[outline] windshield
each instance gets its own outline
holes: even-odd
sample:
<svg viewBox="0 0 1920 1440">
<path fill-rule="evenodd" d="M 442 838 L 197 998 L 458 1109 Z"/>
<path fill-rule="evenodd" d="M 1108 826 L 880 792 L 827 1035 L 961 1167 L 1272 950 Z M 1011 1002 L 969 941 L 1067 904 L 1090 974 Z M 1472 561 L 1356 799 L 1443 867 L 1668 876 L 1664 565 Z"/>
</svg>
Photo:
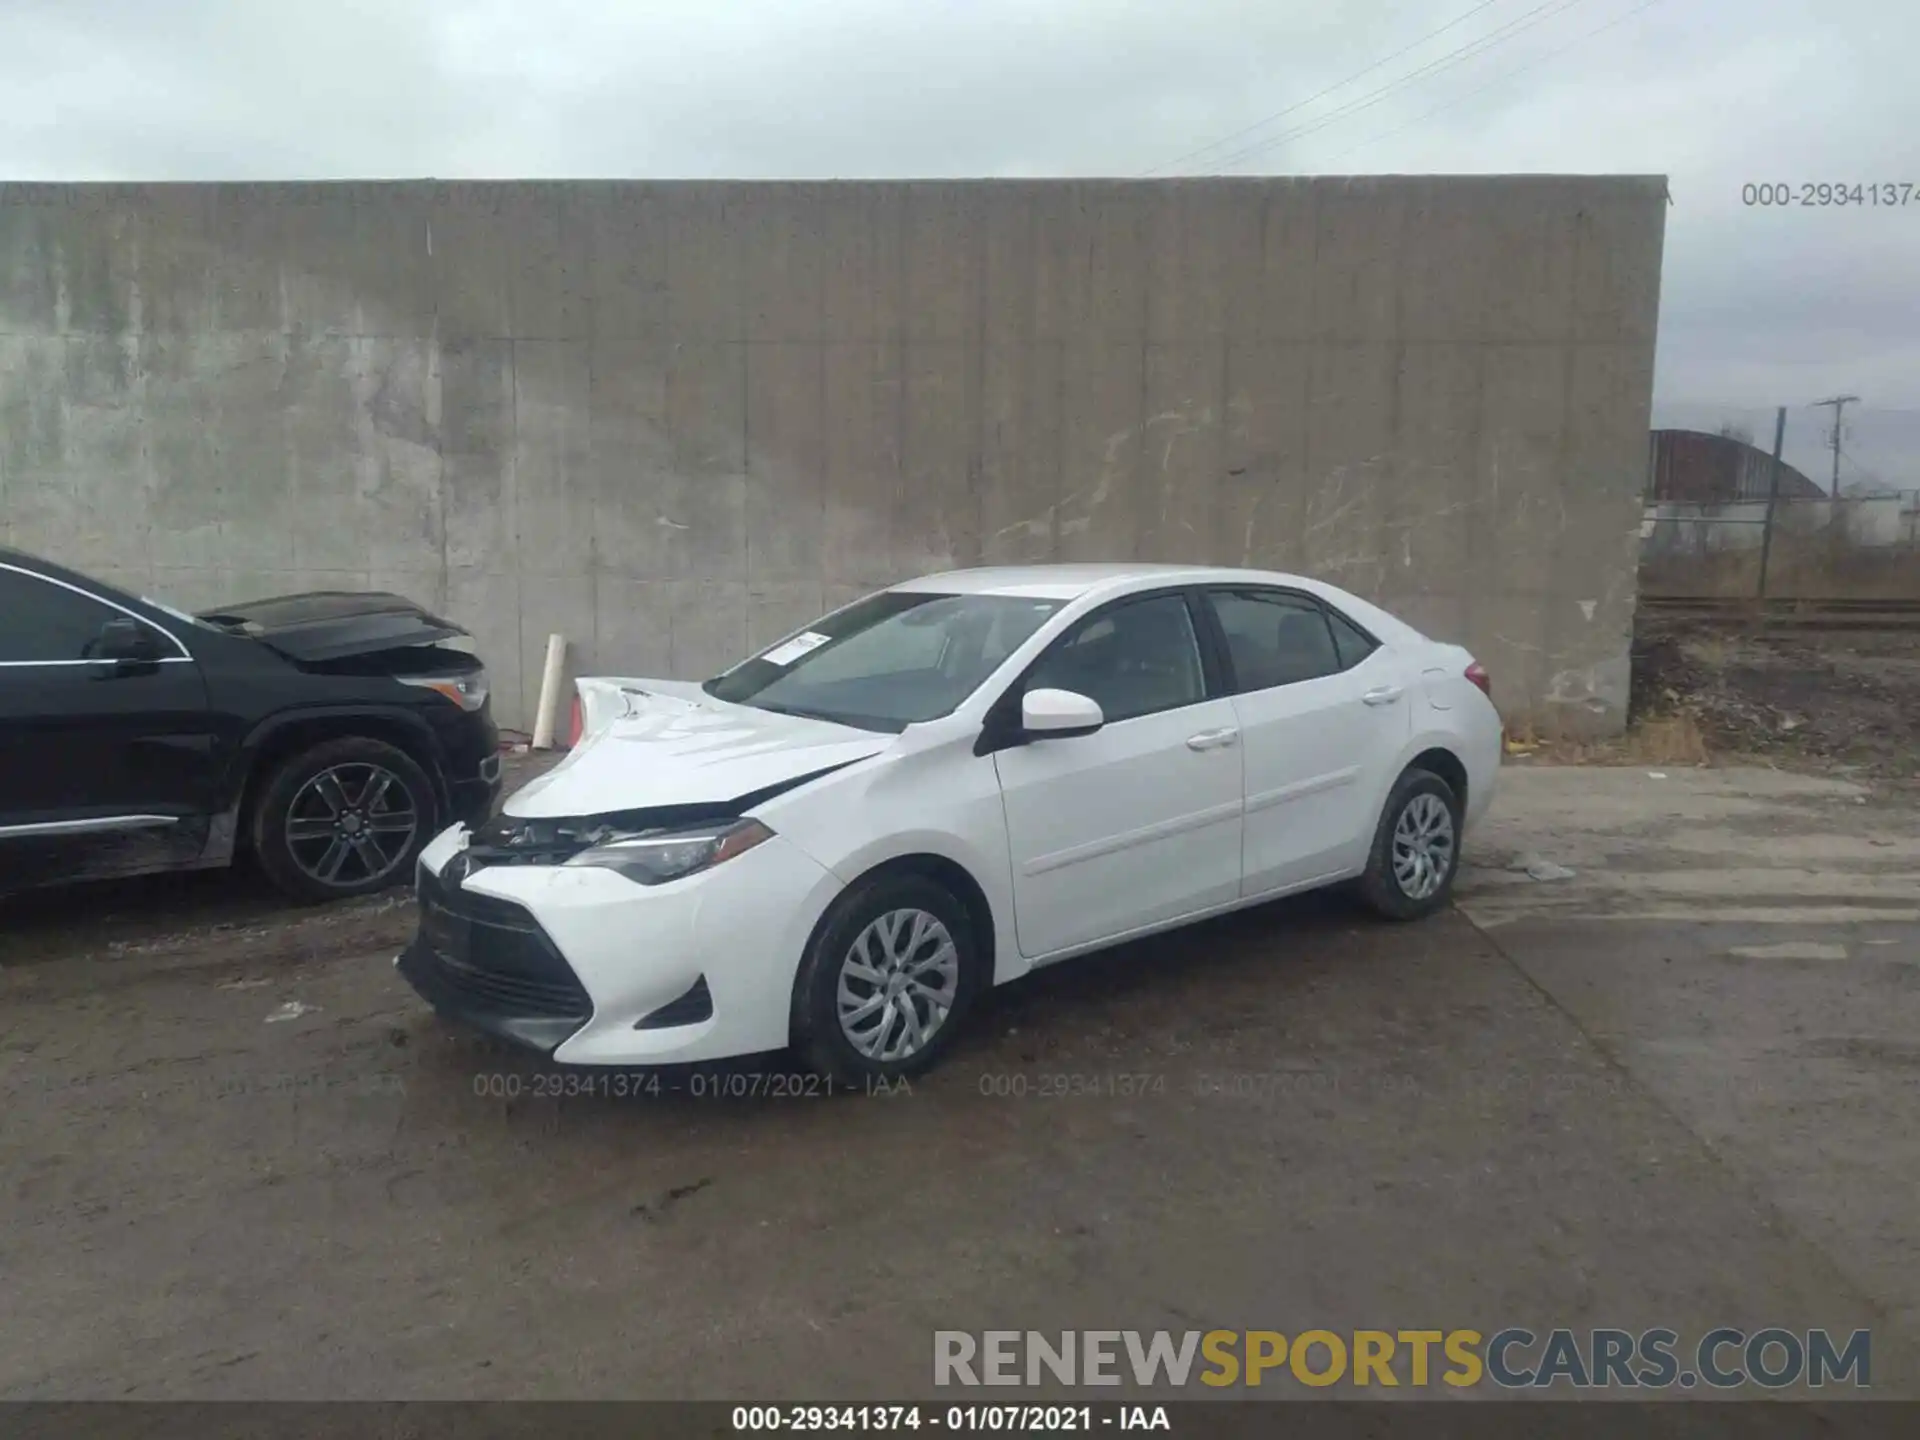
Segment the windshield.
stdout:
<svg viewBox="0 0 1920 1440">
<path fill-rule="evenodd" d="M 724 701 L 887 732 L 948 714 L 1064 603 L 1034 598 L 891 591 L 870 596 L 829 616 L 702 686 L 706 693 Z"/>
</svg>

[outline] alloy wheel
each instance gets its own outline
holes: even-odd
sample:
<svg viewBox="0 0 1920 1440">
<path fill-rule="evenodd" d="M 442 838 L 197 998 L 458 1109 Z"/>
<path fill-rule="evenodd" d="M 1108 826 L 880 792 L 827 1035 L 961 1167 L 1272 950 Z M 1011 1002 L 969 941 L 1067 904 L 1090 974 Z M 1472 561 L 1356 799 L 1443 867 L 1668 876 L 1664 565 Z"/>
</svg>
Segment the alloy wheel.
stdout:
<svg viewBox="0 0 1920 1440">
<path fill-rule="evenodd" d="M 950 930 L 937 916 L 915 907 L 886 911 L 863 928 L 843 956 L 836 988 L 837 1012 L 842 1033 L 854 1050 L 869 1060 L 892 1062 L 908 1059 L 923 1050 L 948 1020 L 958 995 L 960 969 L 959 954 Z"/>
<path fill-rule="evenodd" d="M 286 841 L 295 863 L 307 877 L 326 887 L 344 888 L 387 877 L 406 860 L 419 826 L 418 806 L 402 778 L 375 763 L 355 762 L 333 766 L 316 774 L 294 795 L 285 824 Z"/>
<path fill-rule="evenodd" d="M 1396 823 L 1392 840 L 1392 866 L 1396 883 L 1408 900 L 1426 900 L 1438 891 L 1451 871 L 1455 844 L 1454 825 L 1450 809 L 1440 797 L 1430 792 L 1414 795 L 1403 808 Z"/>
</svg>

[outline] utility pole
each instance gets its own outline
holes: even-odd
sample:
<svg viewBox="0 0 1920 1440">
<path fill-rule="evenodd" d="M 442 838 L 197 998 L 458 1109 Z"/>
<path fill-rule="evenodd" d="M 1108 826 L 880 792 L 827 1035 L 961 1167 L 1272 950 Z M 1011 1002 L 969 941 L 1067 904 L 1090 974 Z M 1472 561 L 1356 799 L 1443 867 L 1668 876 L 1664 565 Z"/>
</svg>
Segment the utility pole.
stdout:
<svg viewBox="0 0 1920 1440">
<path fill-rule="evenodd" d="M 1831 493 L 1837 499 L 1839 488 L 1841 445 L 1841 425 L 1844 406 L 1849 403 L 1859 403 L 1859 396 L 1845 395 L 1814 402 L 1816 407 L 1831 406 L 1835 410 L 1831 438 L 1832 460 L 1832 480 Z"/>
<path fill-rule="evenodd" d="M 1766 598 L 1769 563 L 1778 496 L 1787 408 L 1783 405 L 1777 409 L 1775 438 L 1773 445 L 1768 498 L 1766 507 L 1759 567 L 1757 594 L 1762 599 Z"/>
</svg>

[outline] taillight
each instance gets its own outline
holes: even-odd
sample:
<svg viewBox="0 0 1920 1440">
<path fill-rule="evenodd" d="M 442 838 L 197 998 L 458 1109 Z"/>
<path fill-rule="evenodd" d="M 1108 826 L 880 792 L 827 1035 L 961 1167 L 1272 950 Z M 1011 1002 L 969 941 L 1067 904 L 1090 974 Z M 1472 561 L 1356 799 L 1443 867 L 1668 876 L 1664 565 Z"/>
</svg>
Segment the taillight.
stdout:
<svg viewBox="0 0 1920 1440">
<path fill-rule="evenodd" d="M 1478 661 L 1472 661 L 1467 667 L 1463 676 L 1491 699 L 1491 683 L 1489 674 Z"/>
<path fill-rule="evenodd" d="M 569 749 L 577 747 L 582 737 L 584 725 L 583 718 L 583 707 L 577 692 L 572 701 L 569 734 L 567 745 Z"/>
</svg>

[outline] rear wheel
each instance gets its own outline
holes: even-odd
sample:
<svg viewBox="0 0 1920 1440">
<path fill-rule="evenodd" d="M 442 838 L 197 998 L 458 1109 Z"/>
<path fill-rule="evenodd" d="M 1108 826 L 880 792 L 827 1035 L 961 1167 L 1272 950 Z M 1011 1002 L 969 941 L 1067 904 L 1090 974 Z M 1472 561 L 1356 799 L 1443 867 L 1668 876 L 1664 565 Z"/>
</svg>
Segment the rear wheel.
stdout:
<svg viewBox="0 0 1920 1440">
<path fill-rule="evenodd" d="M 966 908 L 949 890 L 923 875 L 882 875 L 858 885 L 843 897 L 810 945 L 796 979 L 791 1026 L 793 1046 L 799 1058 L 818 1073 L 849 1084 L 901 1078 L 926 1071 L 946 1051 L 984 980 L 982 962 Z"/>
<path fill-rule="evenodd" d="M 1431 772 L 1417 768 L 1406 770 L 1395 784 L 1380 818 L 1367 868 L 1357 885 L 1358 893 L 1370 907 L 1385 918 L 1404 921 L 1421 918 L 1447 904 L 1459 863 L 1461 809 L 1458 797 L 1446 780 Z"/>
<path fill-rule="evenodd" d="M 352 737 L 323 743 L 282 762 L 263 788 L 252 817 L 253 850 L 264 872 L 278 889 L 299 900 L 318 901 L 373 893 L 409 878 L 421 849 L 438 829 L 438 807 L 432 783 L 418 764 L 396 747 L 370 738 Z"/>
</svg>

